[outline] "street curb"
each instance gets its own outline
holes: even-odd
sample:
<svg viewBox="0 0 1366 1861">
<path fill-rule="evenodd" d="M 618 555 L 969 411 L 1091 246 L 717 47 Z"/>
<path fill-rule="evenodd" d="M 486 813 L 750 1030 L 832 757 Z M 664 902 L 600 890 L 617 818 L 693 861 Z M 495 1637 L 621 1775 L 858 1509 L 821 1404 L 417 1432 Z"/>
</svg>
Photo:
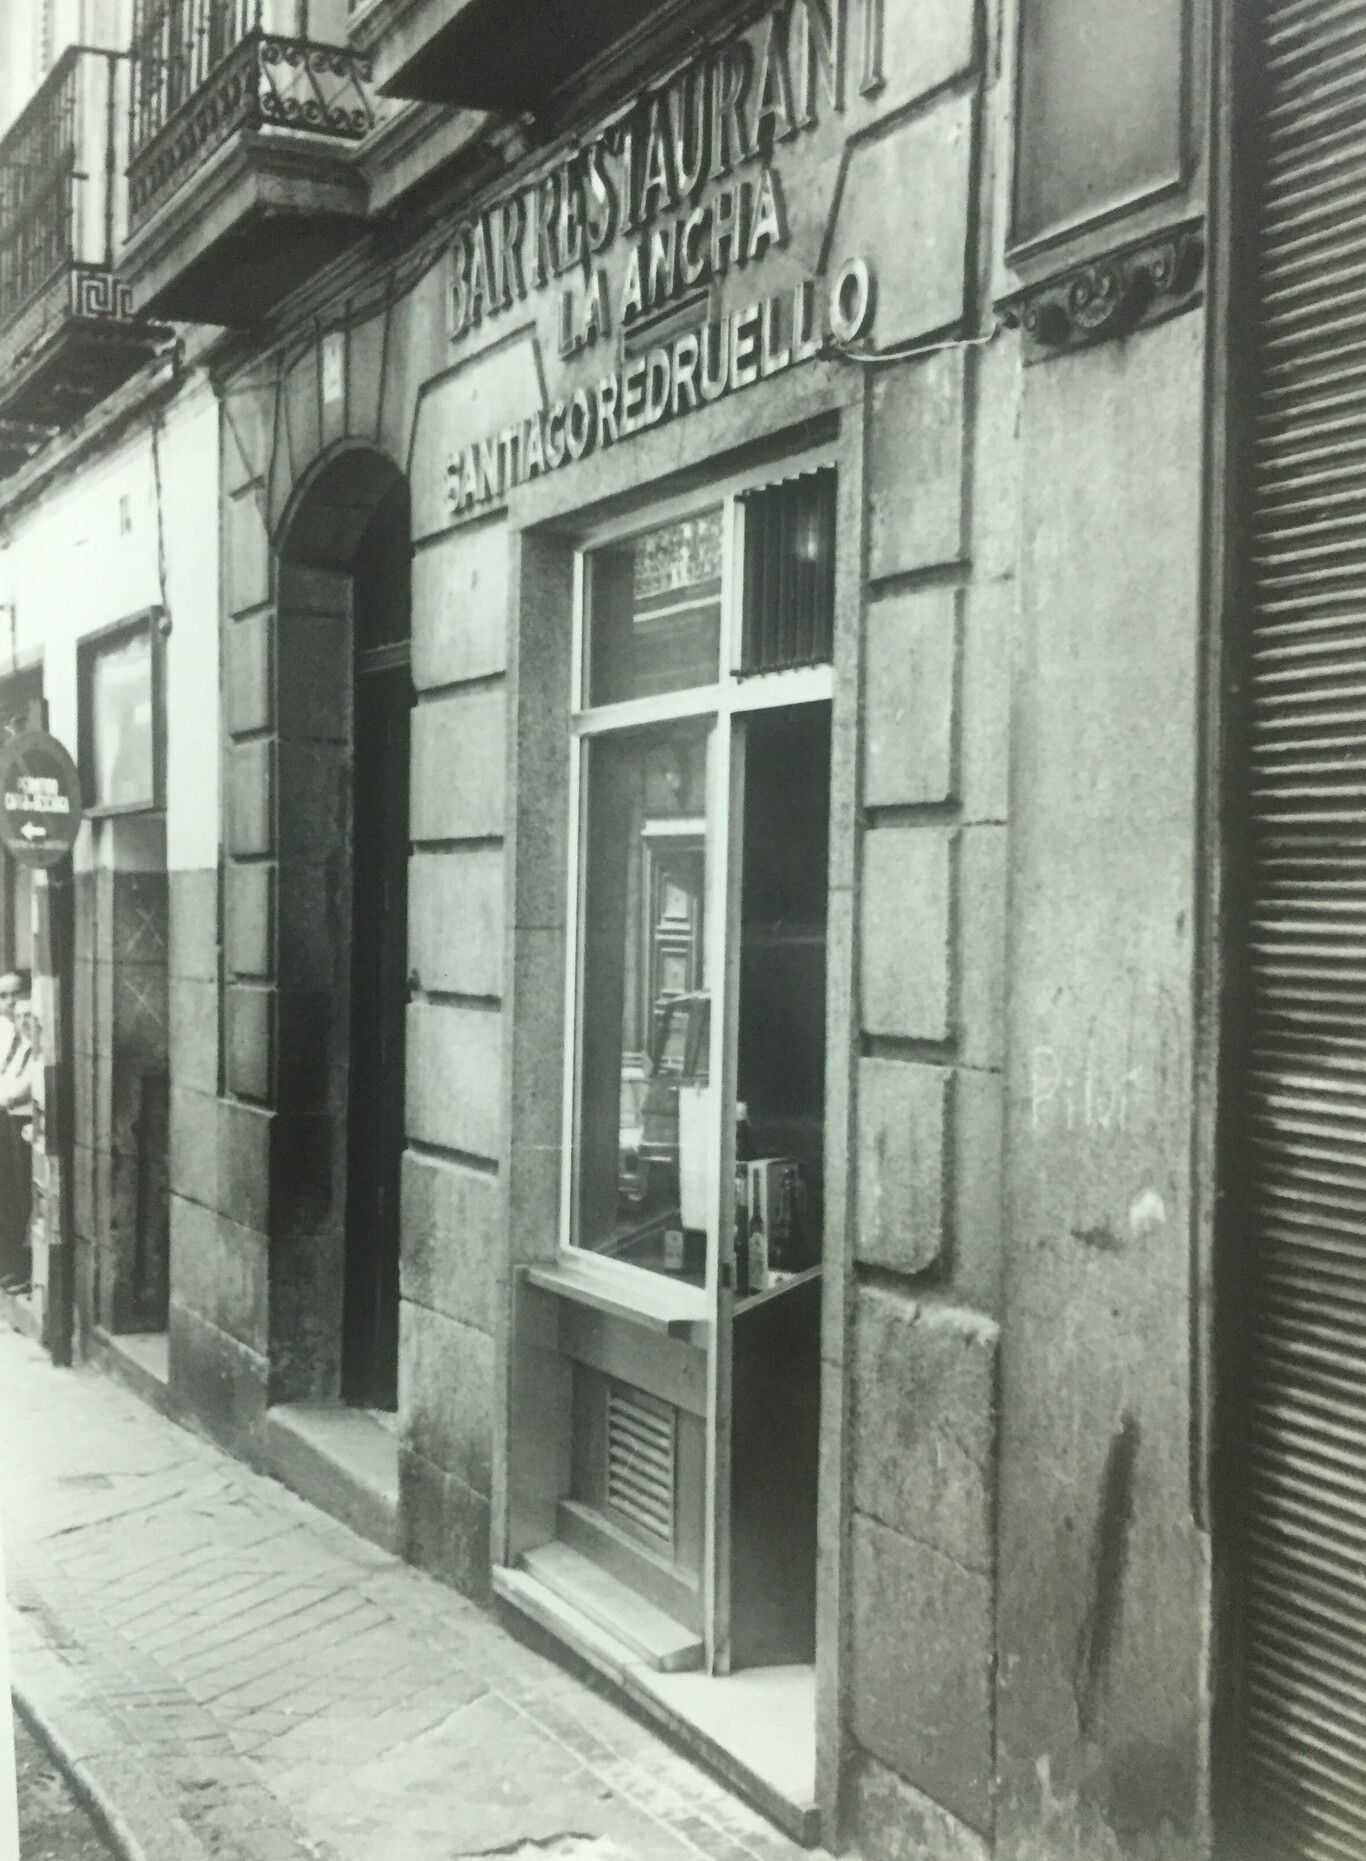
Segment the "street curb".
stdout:
<svg viewBox="0 0 1366 1861">
<path fill-rule="evenodd" d="M 15 1708 L 36 1738 L 43 1744 L 120 1861 L 212 1861 L 208 1851 L 179 1817 L 129 1815 L 118 1803 L 139 1792 L 131 1790 L 126 1751 L 123 1766 L 97 1755 L 85 1758 L 79 1754 L 79 1744 L 62 1723 L 61 1714 L 40 1697 L 42 1690 L 12 1671 L 11 1688 Z"/>
<path fill-rule="evenodd" d="M 40 1713 L 26 1688 L 15 1681 L 12 1685 L 12 1698 L 16 1712 L 36 1739 L 49 1753 L 83 1807 L 96 1823 L 100 1833 L 122 1861 L 146 1861 L 142 1846 L 89 1766 L 74 1754 L 55 1725 Z"/>
</svg>

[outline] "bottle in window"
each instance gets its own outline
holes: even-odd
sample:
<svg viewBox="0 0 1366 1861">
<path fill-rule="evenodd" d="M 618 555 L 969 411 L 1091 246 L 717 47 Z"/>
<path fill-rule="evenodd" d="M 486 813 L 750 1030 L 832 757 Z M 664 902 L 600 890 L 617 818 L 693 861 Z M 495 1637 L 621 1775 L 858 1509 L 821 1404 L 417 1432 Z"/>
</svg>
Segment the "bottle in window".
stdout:
<svg viewBox="0 0 1366 1861">
<path fill-rule="evenodd" d="M 735 1109 L 735 1212 L 732 1250 L 734 1285 L 737 1298 L 748 1297 L 752 1289 L 750 1270 L 748 1166 L 754 1155 L 754 1144 L 749 1125 L 747 1103 L 737 1102 Z"/>
</svg>

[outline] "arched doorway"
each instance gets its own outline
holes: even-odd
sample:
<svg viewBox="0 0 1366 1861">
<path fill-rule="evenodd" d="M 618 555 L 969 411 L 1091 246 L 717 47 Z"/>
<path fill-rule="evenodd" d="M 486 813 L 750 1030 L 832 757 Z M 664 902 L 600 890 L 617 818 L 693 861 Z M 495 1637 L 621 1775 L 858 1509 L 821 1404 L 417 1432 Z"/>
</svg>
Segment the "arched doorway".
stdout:
<svg viewBox="0 0 1366 1861">
<path fill-rule="evenodd" d="M 278 905 L 280 942 L 305 986 L 331 979 L 329 1110 L 343 1125 L 331 1147 L 345 1171 L 340 1300 L 324 1295 L 304 1322 L 329 1309 L 337 1321 L 337 1391 L 345 1402 L 371 1410 L 397 1407 L 401 1158 L 404 1144 L 404 1030 L 407 994 L 408 765 L 412 690 L 410 668 L 410 520 L 407 481 L 390 461 L 372 448 L 350 448 L 333 456 L 304 489 L 284 527 L 280 551 L 278 645 L 281 743 L 296 730 L 329 728 L 349 750 L 339 803 L 347 828 L 333 842 L 347 852 L 341 868 L 281 871 Z M 301 1038 L 315 1038 L 319 1021 L 306 1015 L 297 1020 Z M 320 805 L 320 797 L 300 793 L 301 807 Z M 290 823 L 282 821 L 282 847 L 291 844 Z M 301 824 L 295 843 L 305 848 L 309 834 Z M 282 1092 L 294 1068 L 281 1064 Z"/>
</svg>

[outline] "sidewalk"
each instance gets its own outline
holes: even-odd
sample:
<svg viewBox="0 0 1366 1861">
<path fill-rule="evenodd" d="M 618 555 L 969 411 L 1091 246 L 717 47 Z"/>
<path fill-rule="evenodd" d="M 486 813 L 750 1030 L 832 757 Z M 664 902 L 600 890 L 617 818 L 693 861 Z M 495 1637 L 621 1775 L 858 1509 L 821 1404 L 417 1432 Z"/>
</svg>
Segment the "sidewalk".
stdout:
<svg viewBox="0 0 1366 1861">
<path fill-rule="evenodd" d="M 15 1691 L 136 1861 L 462 1861 L 495 1854 L 509 1861 L 793 1861 L 803 1851 L 605 1698 L 507 1634 L 492 1617 L 154 1412 L 94 1370 L 55 1371 L 31 1341 L 0 1331 L 0 1504 L 5 1520 Z"/>
</svg>

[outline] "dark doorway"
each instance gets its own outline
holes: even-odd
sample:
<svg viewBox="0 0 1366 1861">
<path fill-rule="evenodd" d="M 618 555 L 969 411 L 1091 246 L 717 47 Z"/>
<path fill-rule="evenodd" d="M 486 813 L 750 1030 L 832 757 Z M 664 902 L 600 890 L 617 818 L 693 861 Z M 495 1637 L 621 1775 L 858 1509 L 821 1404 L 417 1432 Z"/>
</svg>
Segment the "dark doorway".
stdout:
<svg viewBox="0 0 1366 1861">
<path fill-rule="evenodd" d="M 410 711 L 413 700 L 410 668 L 409 517 L 406 487 L 398 482 L 382 502 L 363 535 L 353 566 L 354 692 L 353 729 L 353 881 L 347 1203 L 342 1392 L 345 1401 L 371 1409 L 397 1407 L 401 1165 L 404 1137 Z"/>
</svg>

